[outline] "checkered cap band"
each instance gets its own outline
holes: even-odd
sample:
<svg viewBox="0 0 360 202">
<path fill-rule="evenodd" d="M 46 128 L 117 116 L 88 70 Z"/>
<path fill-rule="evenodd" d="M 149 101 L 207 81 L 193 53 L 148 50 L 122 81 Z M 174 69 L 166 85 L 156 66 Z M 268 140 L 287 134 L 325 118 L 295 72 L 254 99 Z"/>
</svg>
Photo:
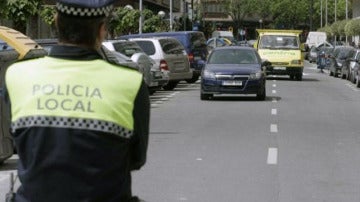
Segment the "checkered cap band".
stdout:
<svg viewBox="0 0 360 202">
<path fill-rule="evenodd" d="M 38 116 L 32 116 L 28 117 L 24 117 L 19 119 L 11 124 L 12 132 L 15 132 L 16 130 L 31 127 L 48 127 L 67 128 L 85 130 L 89 130 L 98 131 L 102 132 L 109 133 L 125 138 L 129 138 L 133 135 L 133 131 L 125 128 L 117 124 L 110 122 L 98 120 L 90 119 L 86 119 L 66 117 L 60 117 Z"/>
<path fill-rule="evenodd" d="M 69 15 L 80 17 L 94 17 L 109 16 L 109 15 L 113 8 L 113 5 L 110 5 L 98 8 L 83 8 L 66 5 L 61 3 L 57 3 L 56 6 L 58 12 L 63 13 Z"/>
</svg>

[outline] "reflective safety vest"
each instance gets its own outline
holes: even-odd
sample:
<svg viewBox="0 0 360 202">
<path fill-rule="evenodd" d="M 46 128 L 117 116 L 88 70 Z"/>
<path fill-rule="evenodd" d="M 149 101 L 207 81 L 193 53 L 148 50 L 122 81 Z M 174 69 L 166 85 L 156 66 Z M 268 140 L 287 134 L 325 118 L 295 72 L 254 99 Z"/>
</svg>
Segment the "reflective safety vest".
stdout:
<svg viewBox="0 0 360 202">
<path fill-rule="evenodd" d="M 11 115 L 12 127 L 13 133 L 18 129 L 36 126 L 43 127 L 55 127 L 94 130 L 114 134 L 129 139 L 132 135 L 134 127 L 133 113 L 134 101 L 142 83 L 142 75 L 135 70 L 125 68 L 113 65 L 101 60 L 88 60 L 84 61 L 60 59 L 51 57 L 44 57 L 42 58 L 16 63 L 9 67 L 6 73 L 5 80 L 9 95 L 11 104 Z"/>
</svg>

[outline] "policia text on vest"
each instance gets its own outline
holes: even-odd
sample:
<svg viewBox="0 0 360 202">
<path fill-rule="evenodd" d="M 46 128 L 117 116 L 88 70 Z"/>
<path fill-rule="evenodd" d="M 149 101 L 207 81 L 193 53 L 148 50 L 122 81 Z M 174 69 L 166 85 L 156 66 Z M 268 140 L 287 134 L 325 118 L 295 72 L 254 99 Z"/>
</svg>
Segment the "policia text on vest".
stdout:
<svg viewBox="0 0 360 202">
<path fill-rule="evenodd" d="M 32 95 L 36 97 L 38 96 L 42 98 L 36 98 L 37 107 L 35 107 L 39 110 L 55 110 L 74 111 L 78 111 L 94 113 L 95 111 L 92 104 L 92 100 L 96 99 L 101 101 L 102 95 L 100 88 L 81 85 L 69 85 L 47 84 L 35 84 L 32 88 Z"/>
</svg>

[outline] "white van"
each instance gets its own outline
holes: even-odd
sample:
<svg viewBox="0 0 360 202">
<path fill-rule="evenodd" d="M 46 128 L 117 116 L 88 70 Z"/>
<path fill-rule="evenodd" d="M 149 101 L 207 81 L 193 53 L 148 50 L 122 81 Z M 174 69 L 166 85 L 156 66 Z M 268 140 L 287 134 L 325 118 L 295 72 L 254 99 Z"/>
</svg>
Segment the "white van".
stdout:
<svg viewBox="0 0 360 202">
<path fill-rule="evenodd" d="M 322 43 L 326 42 L 327 38 L 327 36 L 325 32 L 309 32 L 306 40 L 305 45 L 309 48 L 311 48 L 313 46 L 317 46 Z"/>
</svg>

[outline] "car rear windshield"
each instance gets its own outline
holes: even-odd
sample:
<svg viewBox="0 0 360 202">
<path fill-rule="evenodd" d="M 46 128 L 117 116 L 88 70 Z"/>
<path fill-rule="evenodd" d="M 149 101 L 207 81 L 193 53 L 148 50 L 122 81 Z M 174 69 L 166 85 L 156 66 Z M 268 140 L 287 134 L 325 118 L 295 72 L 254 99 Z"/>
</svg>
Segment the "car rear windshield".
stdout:
<svg viewBox="0 0 360 202">
<path fill-rule="evenodd" d="M 258 60 L 254 51 L 250 50 L 242 49 L 221 49 L 213 51 L 209 58 L 208 63 L 211 64 L 254 64 L 258 63 Z"/>
<path fill-rule="evenodd" d="M 194 33 L 192 34 L 191 35 L 191 43 L 194 47 L 195 48 L 200 48 L 205 47 L 206 49 L 206 40 L 203 34 L 201 33 Z"/>
<path fill-rule="evenodd" d="M 134 42 L 117 42 L 113 44 L 114 48 L 116 51 L 121 53 L 129 57 L 136 53 L 142 53 L 144 52 L 138 44 Z"/>
<path fill-rule="evenodd" d="M 159 42 L 165 54 L 179 54 L 184 53 L 185 50 L 183 45 L 178 41 L 175 39 L 170 38 L 166 39 L 160 39 Z"/>
<path fill-rule="evenodd" d="M 154 55 L 156 51 L 155 48 L 155 47 L 152 41 L 144 41 L 138 40 L 140 41 L 135 41 L 147 55 Z"/>
</svg>

